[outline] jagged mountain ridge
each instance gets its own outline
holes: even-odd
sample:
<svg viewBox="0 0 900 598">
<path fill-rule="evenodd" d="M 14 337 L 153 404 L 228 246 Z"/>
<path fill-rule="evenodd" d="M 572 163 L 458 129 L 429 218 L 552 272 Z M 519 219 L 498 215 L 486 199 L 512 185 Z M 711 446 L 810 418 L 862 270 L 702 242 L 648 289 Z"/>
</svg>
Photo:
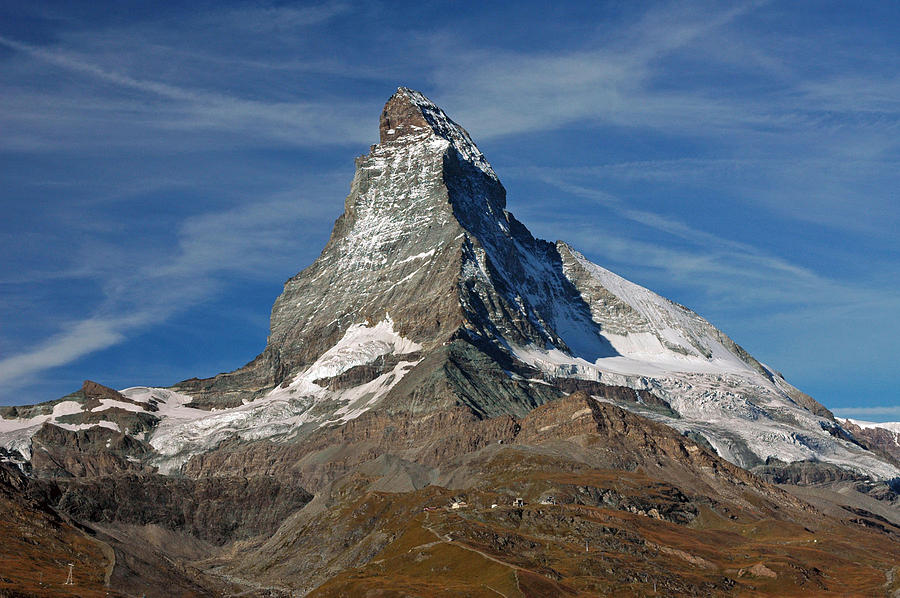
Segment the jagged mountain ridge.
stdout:
<svg viewBox="0 0 900 598">
<path fill-rule="evenodd" d="M 107 409 L 155 412 L 156 426 L 138 432 L 151 451 L 130 457 L 171 472 L 190 459 L 232 438 L 289 440 L 353 418 L 370 409 L 426 413 L 461 405 L 486 418 L 507 413 L 519 416 L 579 385 L 613 384 L 645 392 L 667 408 L 654 410 L 639 401 L 626 405 L 684 432 L 700 437 L 726 459 L 749 468 L 773 457 L 785 461 L 820 459 L 878 477 L 896 477 L 897 469 L 856 445 L 825 408 L 784 381 L 700 316 L 587 261 L 567 244 L 538 240 L 506 210 L 505 189 L 467 132 L 419 92 L 402 88 L 386 104 L 380 122 L 380 143 L 359 159 L 344 210 L 318 260 L 287 282 L 273 308 L 269 338 L 264 352 L 244 368 L 206 380 L 188 380 L 170 389 L 127 388 L 120 399 L 85 409 L 77 400 L 55 405 L 51 414 L 37 415 L 17 424 L 0 422 L 3 443 L 24 453 L 31 435 L 47 420 L 77 427 L 121 426 L 96 415 Z"/>
</svg>

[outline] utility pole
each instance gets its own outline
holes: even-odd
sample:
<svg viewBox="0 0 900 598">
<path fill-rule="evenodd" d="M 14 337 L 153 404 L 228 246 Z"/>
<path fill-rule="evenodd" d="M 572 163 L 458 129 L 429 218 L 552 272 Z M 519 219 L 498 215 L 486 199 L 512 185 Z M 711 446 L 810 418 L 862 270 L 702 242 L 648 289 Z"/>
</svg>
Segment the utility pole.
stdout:
<svg viewBox="0 0 900 598">
<path fill-rule="evenodd" d="M 68 567 L 68 575 L 64 585 L 74 585 L 73 576 L 73 572 L 74 564 L 69 562 Z"/>
</svg>

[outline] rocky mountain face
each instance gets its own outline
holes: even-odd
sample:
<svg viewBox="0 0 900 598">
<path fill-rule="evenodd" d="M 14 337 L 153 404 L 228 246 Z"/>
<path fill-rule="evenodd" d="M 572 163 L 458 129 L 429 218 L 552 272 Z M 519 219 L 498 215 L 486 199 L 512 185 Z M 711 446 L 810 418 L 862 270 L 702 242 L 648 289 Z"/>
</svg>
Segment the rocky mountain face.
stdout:
<svg viewBox="0 0 900 598">
<path fill-rule="evenodd" d="M 318 260 L 287 281 L 273 308 L 267 348 L 237 371 L 162 388 L 134 387 L 117 391 L 87 380 L 79 391 L 53 402 L 0 410 L 0 458 L 30 475 L 17 478 L 21 496 L 80 525 L 112 556 L 107 582 L 125 592 L 162 595 L 158 580 L 171 579 L 177 594 L 354 595 L 377 592 L 435 595 L 594 595 L 598 593 L 709 595 L 792 592 L 820 595 L 843 591 L 835 580 L 850 577 L 857 593 L 897 590 L 900 577 L 888 556 L 898 551 L 900 517 L 892 480 L 900 476 L 896 455 L 870 432 L 835 420 L 831 413 L 695 313 L 592 263 L 566 243 L 538 240 L 506 210 L 506 191 L 469 134 L 422 94 L 400 87 L 381 112 L 378 143 L 359 159 L 344 210 Z M 443 508 L 451 502 L 468 504 L 463 510 Z"/>
<path fill-rule="evenodd" d="M 876 423 L 864 422 L 843 419 L 842 426 L 867 448 L 896 465 L 900 466 L 900 423 L 894 422 L 880 424 Z"/>
</svg>

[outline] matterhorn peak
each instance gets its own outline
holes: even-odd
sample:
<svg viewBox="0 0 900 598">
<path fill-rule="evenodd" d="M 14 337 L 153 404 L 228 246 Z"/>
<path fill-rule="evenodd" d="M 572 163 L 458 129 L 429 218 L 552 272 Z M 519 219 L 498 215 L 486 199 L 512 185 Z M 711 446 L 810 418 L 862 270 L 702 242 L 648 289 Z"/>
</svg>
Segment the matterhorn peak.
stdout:
<svg viewBox="0 0 900 598">
<path fill-rule="evenodd" d="M 52 555 L 69 555 L 69 582 L 81 595 L 216 595 L 220 593 L 341 596 L 404 590 L 411 594 L 476 594 L 493 585 L 524 595 L 649 594 L 648 579 L 666 595 L 836 595 L 897 595 L 899 436 L 890 430 L 836 421 L 831 413 L 752 356 L 701 316 L 592 262 L 566 243 L 538 240 L 506 208 L 506 191 L 467 132 L 420 92 L 401 87 L 387 102 L 380 117 L 380 142 L 359 158 L 342 213 L 318 259 L 286 282 L 273 307 L 265 351 L 239 370 L 164 388 L 134 386 L 118 391 L 87 380 L 79 391 L 43 404 L 0 408 L 0 595 L 44 595 L 48 586 L 35 584 L 33 570 L 53 572 Z M 463 568 L 451 565 L 461 548 L 488 559 Z M 439 539 L 408 550 L 409 539 Z"/>
<path fill-rule="evenodd" d="M 493 178 L 497 178 L 491 167 L 466 130 L 447 116 L 444 111 L 420 92 L 401 86 L 387 101 L 382 112 L 379 125 L 380 144 L 387 145 L 398 143 L 405 144 L 426 141 L 434 135 L 450 143 L 457 152 L 465 159 Z"/>
<path fill-rule="evenodd" d="M 344 209 L 320 258 L 289 280 L 272 308 L 270 335 L 264 352 L 242 369 L 205 380 L 188 380 L 173 389 L 197 404 L 225 409 L 155 434 L 160 466 L 171 467 L 236 435 L 245 438 L 285 438 L 356 417 L 370 409 L 393 413 L 434 414 L 464 406 L 480 417 L 523 416 L 532 408 L 576 389 L 607 397 L 605 387 L 616 386 L 641 395 L 641 401 L 620 400 L 620 404 L 703 440 L 723 458 L 749 468 L 773 458 L 786 462 L 820 459 L 883 479 L 897 476 L 897 468 L 845 440 L 829 411 L 773 373 L 701 316 L 591 262 L 569 246 L 538 240 L 506 208 L 506 191 L 467 132 L 422 93 L 401 86 L 387 101 L 380 116 L 380 142 L 359 158 Z"/>
<path fill-rule="evenodd" d="M 425 117 L 422 106 L 427 104 L 440 111 L 437 107 L 418 92 L 404 87 L 399 87 L 397 92 L 390 97 L 386 103 L 382 112 L 379 125 L 380 141 L 383 144 L 405 137 L 418 135 L 425 131 L 431 132 L 433 129 Z"/>
</svg>

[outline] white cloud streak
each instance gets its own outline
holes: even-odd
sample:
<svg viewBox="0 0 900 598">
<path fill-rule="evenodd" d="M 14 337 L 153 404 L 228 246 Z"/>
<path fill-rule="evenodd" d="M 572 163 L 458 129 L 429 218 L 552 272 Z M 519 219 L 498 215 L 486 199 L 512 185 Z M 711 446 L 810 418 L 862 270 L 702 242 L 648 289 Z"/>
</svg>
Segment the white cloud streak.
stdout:
<svg viewBox="0 0 900 598">
<path fill-rule="evenodd" d="M 47 340 L 31 350 L 5 359 L 0 360 L 0 383 L 7 384 L 18 382 L 30 376 L 56 366 L 64 365 L 92 352 L 107 348 L 124 340 L 124 332 L 141 321 L 139 316 L 129 322 L 124 321 L 93 318 L 72 324 L 67 330 Z"/>
<path fill-rule="evenodd" d="M 205 17 L 206 21 L 214 25 L 233 30 L 245 30 L 255 34 L 270 34 L 274 32 L 283 32 L 296 35 L 297 30 L 324 23 L 350 11 L 350 5 L 342 2 L 329 2 L 318 5 L 297 7 L 291 6 L 258 6 L 220 11 Z"/>
<path fill-rule="evenodd" d="M 333 217 L 334 205 L 312 198 L 320 194 L 333 194 L 332 177 L 323 176 L 320 188 L 287 191 L 266 199 L 251 202 L 226 211 L 209 213 L 185 219 L 178 233 L 178 248 L 174 257 L 164 262 L 147 261 L 129 273 L 121 271 L 108 272 L 102 281 L 106 297 L 95 313 L 83 320 L 66 324 L 63 331 L 32 348 L 16 355 L 0 360 L 0 385 L 20 385 L 47 369 L 66 364 L 97 351 L 116 345 L 127 339 L 130 333 L 163 322 L 172 316 L 213 295 L 231 278 L 247 280 L 263 277 L 267 279 L 279 272 L 286 277 L 309 250 L 303 243 L 303 232 L 325 229 Z M 102 259 L 96 252 L 93 258 Z"/>
<path fill-rule="evenodd" d="M 55 98 L 41 110 L 44 98 L 25 92 L 20 99 L 14 94 L 2 101 L 14 108 L 17 100 L 16 118 L 9 123 L 14 131 L 23 120 L 31 121 L 32 126 L 40 123 L 49 112 L 56 127 L 61 125 L 60 119 L 67 119 L 72 126 L 97 115 L 102 119 L 112 114 L 117 115 L 106 126 L 129 126 L 135 113 L 147 115 L 141 125 L 153 125 L 158 129 L 187 131 L 204 130 L 225 132 L 300 146 L 331 144 L 363 143 L 372 138 L 364 124 L 367 104 L 350 100 L 292 102 L 251 100 L 218 93 L 129 76 L 95 64 L 70 51 L 50 50 L 0 36 L 0 44 L 45 63 L 126 89 L 154 96 L 155 101 L 149 108 L 142 102 L 129 99 L 103 97 L 60 102 Z M 29 144 L 14 138 L 3 143 L 27 149 Z M 31 149 L 40 149 L 40 143 L 30 142 Z"/>
<path fill-rule="evenodd" d="M 670 282 L 690 280 L 694 288 L 704 288 L 710 297 L 727 300 L 726 305 L 745 308 L 766 303 L 775 308 L 796 313 L 798 309 L 813 310 L 821 316 L 824 310 L 840 311 L 879 308 L 900 308 L 900 293 L 839 282 L 797 265 L 779 256 L 769 254 L 754 246 L 699 229 L 675 218 L 629 207 L 627 203 L 610 193 L 567 182 L 551 169 L 518 169 L 518 173 L 533 176 L 567 193 L 594 201 L 618 216 L 647 227 L 655 232 L 653 242 L 641 241 L 625 236 L 618 232 L 595 222 L 556 222 L 552 225 L 559 230 L 565 229 L 569 240 L 591 253 L 641 269 L 649 268 L 665 273 Z M 666 236 L 676 238 L 688 247 L 673 247 Z M 554 222 L 554 215 L 545 215 L 546 220 Z"/>
<path fill-rule="evenodd" d="M 771 125 L 771 117 L 745 104 L 739 105 L 697 90 L 654 89 L 654 81 L 660 70 L 660 60 L 708 36 L 766 2 L 750 2 L 723 9 L 710 5 L 673 4 L 662 9 L 651 10 L 638 22 L 625 29 L 602 48 L 551 54 L 518 53 L 489 50 L 454 51 L 455 60 L 443 61 L 435 76 L 441 100 L 450 105 L 478 138 L 485 138 L 550 130 L 575 122 L 599 123 L 695 132 L 714 129 Z M 446 54 L 449 48 L 439 38 L 434 54 Z"/>
</svg>

